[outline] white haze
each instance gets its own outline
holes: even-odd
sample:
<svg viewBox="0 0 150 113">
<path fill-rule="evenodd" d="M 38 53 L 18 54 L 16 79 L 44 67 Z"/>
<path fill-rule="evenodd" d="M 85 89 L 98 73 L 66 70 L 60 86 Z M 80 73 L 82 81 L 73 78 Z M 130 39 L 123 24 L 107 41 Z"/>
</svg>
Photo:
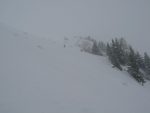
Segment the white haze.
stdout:
<svg viewBox="0 0 150 113">
<path fill-rule="evenodd" d="M 66 37 L 81 36 L 87 36 L 89 35 L 99 40 L 110 41 L 110 39 L 117 37 L 123 37 L 137 49 L 142 52 L 146 51 L 150 54 L 150 45 L 149 47 L 150 39 L 150 1 L 148 0 L 0 0 L 0 22 L 11 26 L 19 30 L 25 31 L 38 36 L 43 37 L 57 38 L 57 39 Z"/>
<path fill-rule="evenodd" d="M 129 75 L 126 71 L 120 71 L 112 67 L 111 63 L 108 61 L 106 57 L 102 57 L 86 53 L 87 52 L 81 52 L 79 47 L 76 45 L 83 44 L 86 40 L 78 38 L 70 38 L 65 42 L 53 41 L 52 39 L 38 38 L 32 36 L 23 32 L 19 32 L 7 27 L 0 24 L 0 54 L 1 52 L 0 61 L 0 113 L 150 113 L 149 104 L 150 106 L 150 82 L 147 81 L 143 87 L 139 84 L 133 79 Z M 66 46 L 64 49 L 64 43 Z"/>
</svg>

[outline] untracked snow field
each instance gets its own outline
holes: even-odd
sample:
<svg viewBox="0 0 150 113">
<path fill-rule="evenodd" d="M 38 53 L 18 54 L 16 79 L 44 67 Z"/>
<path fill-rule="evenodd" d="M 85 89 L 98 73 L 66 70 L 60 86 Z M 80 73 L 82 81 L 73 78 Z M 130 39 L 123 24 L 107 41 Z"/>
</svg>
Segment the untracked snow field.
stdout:
<svg viewBox="0 0 150 113">
<path fill-rule="evenodd" d="M 120 72 L 119 70 L 112 68 L 106 57 L 102 57 L 86 53 L 80 51 L 80 48 L 76 46 L 77 39 L 68 39 L 67 43 L 63 39 L 59 41 L 55 41 L 54 39 L 42 38 L 38 38 L 28 34 L 29 33 L 22 32 L 8 28 L 3 25 L 0 25 L 0 113 L 150 113 L 150 82 L 148 82 L 143 86 L 140 85 L 125 72 Z M 67 45 L 64 49 L 64 42 Z"/>
</svg>

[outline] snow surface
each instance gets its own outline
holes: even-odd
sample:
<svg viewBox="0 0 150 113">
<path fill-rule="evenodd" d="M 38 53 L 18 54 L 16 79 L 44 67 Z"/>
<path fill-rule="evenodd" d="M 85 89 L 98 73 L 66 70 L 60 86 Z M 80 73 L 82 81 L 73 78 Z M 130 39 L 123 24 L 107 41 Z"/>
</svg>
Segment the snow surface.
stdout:
<svg viewBox="0 0 150 113">
<path fill-rule="evenodd" d="M 65 40 L 55 41 L 54 39 L 38 38 L 28 34 L 28 33 L 17 31 L 0 24 L 0 91 L 0 113 L 150 113 L 149 104 L 150 106 L 150 83 L 148 82 L 143 86 L 140 85 L 125 72 L 120 72 L 119 70 L 112 68 L 110 64 L 107 60 L 107 58 L 89 54 L 81 51 L 77 46 L 78 38 L 68 39 L 70 40 L 64 41 Z M 64 42 L 67 45 L 64 49 Z"/>
</svg>

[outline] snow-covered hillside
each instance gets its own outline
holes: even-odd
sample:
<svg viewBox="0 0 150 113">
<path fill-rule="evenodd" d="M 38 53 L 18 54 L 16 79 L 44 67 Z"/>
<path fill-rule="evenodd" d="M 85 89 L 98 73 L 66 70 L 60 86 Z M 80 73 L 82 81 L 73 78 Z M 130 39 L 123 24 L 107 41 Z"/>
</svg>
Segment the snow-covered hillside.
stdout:
<svg viewBox="0 0 150 113">
<path fill-rule="evenodd" d="M 0 112 L 3 113 L 150 113 L 149 104 L 150 106 L 150 85 L 148 81 L 144 86 L 140 85 L 125 72 L 121 72 L 116 69 L 112 68 L 110 64 L 105 57 L 93 55 L 80 51 L 79 47 L 76 46 L 78 41 L 79 40 L 74 38 L 66 41 L 56 41 L 52 39 L 40 38 L 35 37 L 26 33 L 14 30 L 3 25 L 0 25 L 0 93 Z M 64 42 L 67 45 L 64 49 Z"/>
</svg>

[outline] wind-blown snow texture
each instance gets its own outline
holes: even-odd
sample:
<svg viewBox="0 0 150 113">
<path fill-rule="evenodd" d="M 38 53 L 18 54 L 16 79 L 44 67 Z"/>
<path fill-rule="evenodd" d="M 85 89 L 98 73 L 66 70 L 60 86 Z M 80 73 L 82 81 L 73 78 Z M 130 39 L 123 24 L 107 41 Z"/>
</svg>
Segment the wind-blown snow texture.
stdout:
<svg viewBox="0 0 150 113">
<path fill-rule="evenodd" d="M 75 38 L 64 41 L 55 41 L 51 39 L 44 39 L 36 38 L 26 33 L 13 30 L 2 25 L 0 25 L 0 92 L 0 112 L 3 113 L 150 113 L 149 104 L 150 106 L 150 85 L 148 81 L 145 86 L 141 86 L 136 82 L 125 72 L 121 72 L 111 67 L 110 63 L 107 60 L 107 58 L 93 55 L 83 52 L 77 47 L 78 38 Z M 64 49 L 64 42 L 67 45 Z"/>
</svg>

